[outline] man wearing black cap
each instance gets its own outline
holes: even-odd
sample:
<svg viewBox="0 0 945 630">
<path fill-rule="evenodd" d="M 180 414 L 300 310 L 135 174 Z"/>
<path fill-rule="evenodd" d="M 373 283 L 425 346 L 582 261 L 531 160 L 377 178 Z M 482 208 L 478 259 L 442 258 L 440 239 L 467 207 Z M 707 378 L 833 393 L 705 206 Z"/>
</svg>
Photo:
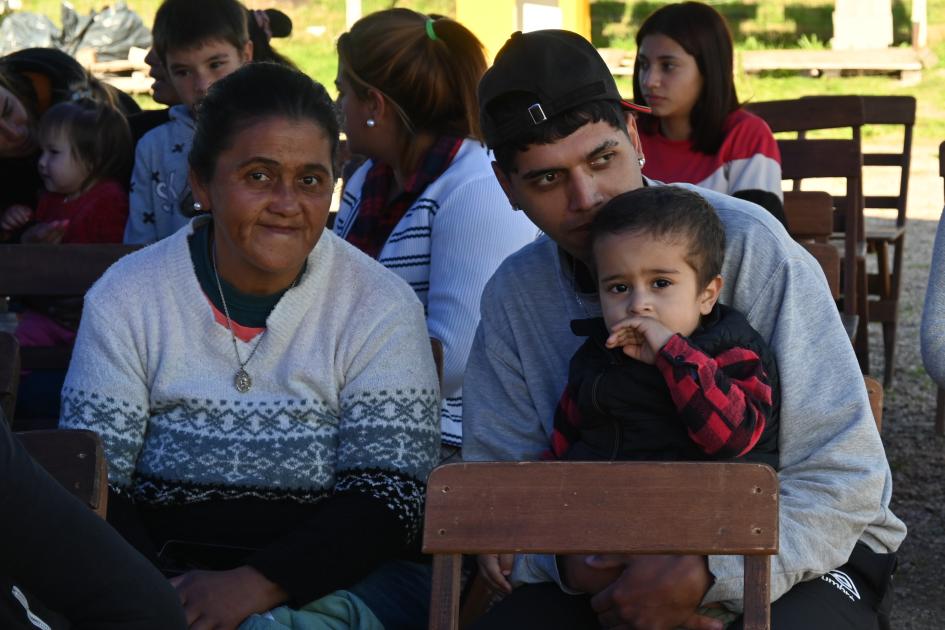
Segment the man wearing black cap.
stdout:
<svg viewBox="0 0 945 630">
<path fill-rule="evenodd" d="M 582 341 L 570 333 L 570 320 L 601 315 L 588 252 L 588 227 L 598 208 L 613 196 L 648 184 L 639 173 L 643 158 L 631 110 L 640 107 L 622 101 L 605 63 L 585 39 L 561 30 L 512 35 L 481 82 L 479 92 L 483 133 L 495 156 L 495 173 L 512 202 L 545 232 L 545 236 L 505 260 L 483 293 L 481 321 L 466 371 L 463 457 L 467 460 L 535 460 L 549 445 L 555 406 L 565 385 L 569 359 Z M 772 628 L 886 628 L 891 592 L 887 585 L 906 526 L 888 509 L 892 479 L 854 354 L 818 265 L 767 211 L 748 202 L 687 185 L 714 206 L 727 231 L 722 302 L 744 313 L 774 350 L 782 383 L 780 497 L 780 553 L 772 561 Z M 487 579 L 505 590 L 517 587 L 479 623 L 479 628 L 594 628 L 599 627 L 721 629 L 721 621 L 695 613 L 699 605 L 717 603 L 740 611 L 743 580 L 742 559 L 730 556 L 551 557 L 519 556 L 514 559 L 486 557 L 479 560 Z"/>
</svg>

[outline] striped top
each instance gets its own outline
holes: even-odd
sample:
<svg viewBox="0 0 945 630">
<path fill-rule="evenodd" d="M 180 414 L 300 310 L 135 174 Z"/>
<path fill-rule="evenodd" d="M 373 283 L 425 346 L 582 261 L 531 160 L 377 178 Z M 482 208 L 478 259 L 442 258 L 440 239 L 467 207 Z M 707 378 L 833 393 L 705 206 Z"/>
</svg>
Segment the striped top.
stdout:
<svg viewBox="0 0 945 630">
<path fill-rule="evenodd" d="M 479 302 L 485 284 L 505 257 L 537 238 L 538 230 L 523 213 L 514 211 L 494 175 L 489 152 L 475 140 L 467 139 L 446 171 L 421 194 L 394 229 L 380 253 L 378 261 L 408 282 L 424 305 L 429 335 L 443 342 L 444 360 L 441 415 L 442 441 L 452 446 L 462 443 L 462 385 L 466 362 L 479 319 Z M 374 162 L 369 160 L 356 171 L 346 184 L 334 226 L 334 232 L 344 239 L 357 219 L 364 179 Z"/>
</svg>

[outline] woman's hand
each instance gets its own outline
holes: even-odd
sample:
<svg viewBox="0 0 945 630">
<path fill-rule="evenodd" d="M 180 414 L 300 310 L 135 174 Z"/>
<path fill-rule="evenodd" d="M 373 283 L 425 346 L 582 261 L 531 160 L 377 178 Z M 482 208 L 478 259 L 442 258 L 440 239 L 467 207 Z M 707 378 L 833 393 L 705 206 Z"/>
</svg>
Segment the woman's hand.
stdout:
<svg viewBox="0 0 945 630">
<path fill-rule="evenodd" d="M 27 224 L 33 215 L 32 209 L 25 205 L 21 204 L 15 204 L 8 207 L 0 216 L 0 230 L 7 231 L 13 231 Z"/>
<path fill-rule="evenodd" d="M 655 359 L 660 349 L 667 343 L 674 333 L 667 328 L 660 322 L 652 317 L 635 316 L 623 320 L 611 327 L 611 333 L 605 344 L 607 348 L 622 347 L 624 353 L 632 358 L 651 365 L 655 363 Z"/>
<path fill-rule="evenodd" d="M 229 571 L 192 571 L 170 580 L 171 585 L 176 589 L 185 612 L 186 620 L 191 630 L 234 630 L 251 614 L 266 611 L 285 601 L 289 597 L 281 587 L 267 579 L 253 567 L 243 566 Z"/>
<path fill-rule="evenodd" d="M 32 226 L 24 232 L 21 238 L 21 242 L 26 243 L 59 244 L 61 241 L 69 225 L 69 220 L 64 219 L 50 222 L 38 223 Z"/>
</svg>

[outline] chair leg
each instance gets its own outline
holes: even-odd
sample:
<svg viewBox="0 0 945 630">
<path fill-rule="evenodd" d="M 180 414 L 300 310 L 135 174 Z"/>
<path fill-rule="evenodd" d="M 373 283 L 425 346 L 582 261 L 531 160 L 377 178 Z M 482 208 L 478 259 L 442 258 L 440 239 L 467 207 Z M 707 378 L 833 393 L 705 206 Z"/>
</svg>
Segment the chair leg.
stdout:
<svg viewBox="0 0 945 630">
<path fill-rule="evenodd" d="M 897 321 L 883 322 L 884 363 L 883 384 L 884 388 L 890 388 L 893 384 L 895 365 L 896 335 L 897 329 Z"/>
<path fill-rule="evenodd" d="M 869 311 L 866 263 L 864 257 L 858 255 L 856 269 L 856 305 L 855 309 L 859 317 L 858 327 L 854 345 L 855 352 L 863 374 L 868 376 L 870 367 L 869 348 Z"/>
<path fill-rule="evenodd" d="M 945 389 L 938 387 L 937 392 L 935 423 L 935 431 L 937 435 L 945 435 Z"/>
</svg>

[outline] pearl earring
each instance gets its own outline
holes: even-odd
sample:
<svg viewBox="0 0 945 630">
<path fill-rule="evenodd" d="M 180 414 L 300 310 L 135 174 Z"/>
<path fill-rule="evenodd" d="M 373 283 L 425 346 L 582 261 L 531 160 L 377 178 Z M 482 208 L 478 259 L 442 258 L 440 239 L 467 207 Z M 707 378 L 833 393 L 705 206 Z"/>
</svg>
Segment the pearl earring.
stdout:
<svg viewBox="0 0 945 630">
<path fill-rule="evenodd" d="M 372 118 L 368 118 L 365 123 L 368 128 L 374 128 L 376 125 L 376 121 Z"/>
<path fill-rule="evenodd" d="M 201 212 L 203 209 L 202 204 L 198 201 L 194 201 L 192 206 L 194 211 L 197 212 Z"/>
<path fill-rule="evenodd" d="M 638 158 L 638 162 L 641 169 L 643 168 L 646 162 L 645 157 L 641 156 Z"/>
</svg>

